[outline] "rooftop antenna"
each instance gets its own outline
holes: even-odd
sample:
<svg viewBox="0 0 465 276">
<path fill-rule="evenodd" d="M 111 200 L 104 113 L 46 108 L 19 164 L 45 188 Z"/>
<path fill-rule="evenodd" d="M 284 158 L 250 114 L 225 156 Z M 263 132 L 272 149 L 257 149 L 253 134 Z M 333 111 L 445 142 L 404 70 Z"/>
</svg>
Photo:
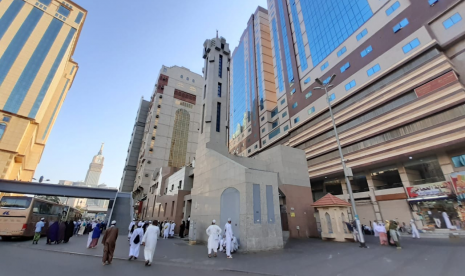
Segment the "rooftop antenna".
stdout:
<svg viewBox="0 0 465 276">
<path fill-rule="evenodd" d="M 218 30 L 216 30 L 216 38 L 218 38 Z"/>
</svg>

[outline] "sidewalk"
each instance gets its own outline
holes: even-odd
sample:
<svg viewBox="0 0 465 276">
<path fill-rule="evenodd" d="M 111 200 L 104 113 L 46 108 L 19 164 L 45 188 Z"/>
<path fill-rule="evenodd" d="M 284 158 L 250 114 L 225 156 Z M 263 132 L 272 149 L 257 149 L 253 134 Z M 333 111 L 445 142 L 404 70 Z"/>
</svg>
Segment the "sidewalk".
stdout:
<svg viewBox="0 0 465 276">
<path fill-rule="evenodd" d="M 455 266 L 446 266 L 450 262 L 458 264 L 462 262 L 462 251 L 465 241 L 461 239 L 450 240 L 436 239 L 425 239 L 415 240 L 408 238 L 401 239 L 403 250 L 398 250 L 394 247 L 380 246 L 378 239 L 372 236 L 367 236 L 368 249 L 361 249 L 354 243 L 345 243 L 327 242 L 315 239 L 295 240 L 290 240 L 285 249 L 273 251 L 250 253 L 238 253 L 233 255 L 234 259 L 226 259 L 225 253 L 219 253 L 218 257 L 209 259 L 207 255 L 207 249 L 205 245 L 191 245 L 180 239 L 159 239 L 153 265 L 170 265 L 222 271 L 237 271 L 265 275 L 346 275 L 349 270 L 351 275 L 365 275 L 369 272 L 380 272 L 375 275 L 395 275 L 408 273 L 409 276 L 420 275 L 460 275 L 464 272 L 455 271 Z M 45 245 L 45 238 L 41 239 L 38 245 L 32 245 L 31 241 L 18 242 L 16 246 L 40 250 L 48 250 L 66 253 L 88 255 L 100 257 L 102 253 L 103 247 L 100 243 L 97 249 L 85 249 L 87 237 L 72 237 L 68 244 L 50 245 Z M 128 258 L 129 246 L 126 236 L 119 236 L 115 252 L 115 258 L 124 260 Z M 142 245 L 138 261 L 143 265 L 143 248 Z M 445 273 L 445 266 L 449 272 Z"/>
</svg>

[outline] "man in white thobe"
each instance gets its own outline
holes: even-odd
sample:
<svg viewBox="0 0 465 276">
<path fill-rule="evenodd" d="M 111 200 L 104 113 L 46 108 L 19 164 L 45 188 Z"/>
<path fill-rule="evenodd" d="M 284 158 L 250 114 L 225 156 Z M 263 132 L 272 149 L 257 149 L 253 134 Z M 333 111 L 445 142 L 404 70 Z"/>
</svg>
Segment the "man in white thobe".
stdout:
<svg viewBox="0 0 465 276">
<path fill-rule="evenodd" d="M 130 248 L 129 259 L 127 260 L 137 259 L 139 255 L 140 245 L 143 238 L 144 233 L 142 228 L 143 224 L 143 222 L 139 222 L 138 224 L 138 228 L 134 230 L 131 236 L 130 243 Z"/>
<path fill-rule="evenodd" d="M 132 228 L 135 224 L 135 219 L 134 218 L 130 224 L 129 225 L 128 230 L 129 230 L 128 235 L 128 239 L 129 241 L 132 235 L 132 231 L 131 233 Z"/>
<path fill-rule="evenodd" d="M 155 252 L 158 237 L 160 233 L 160 231 L 158 225 L 158 221 L 154 220 L 152 225 L 148 226 L 142 240 L 142 245 L 144 245 L 145 246 L 144 251 L 145 265 L 149 267 L 152 263 Z"/>
<path fill-rule="evenodd" d="M 175 222 L 173 220 L 170 225 L 170 231 L 169 235 L 172 237 L 174 237 L 175 226 L 176 226 Z"/>
<path fill-rule="evenodd" d="M 211 258 L 211 253 L 212 249 L 214 253 L 212 256 L 217 257 L 217 251 L 219 240 L 219 234 L 220 236 L 222 231 L 220 227 L 216 225 L 216 220 L 213 220 L 212 223 L 206 230 L 207 235 L 209 236 L 208 241 L 208 257 Z"/>
<path fill-rule="evenodd" d="M 228 221 L 225 226 L 225 235 L 226 251 L 227 257 L 228 259 L 232 259 L 231 252 L 231 247 L 234 233 L 233 232 L 231 224 L 231 220 L 232 219 L 228 218 Z"/>
<path fill-rule="evenodd" d="M 170 225 L 171 224 L 167 221 L 164 225 L 164 234 L 163 238 L 166 239 L 169 237 Z"/>
<path fill-rule="evenodd" d="M 411 227 L 412 235 L 413 238 L 420 238 L 419 232 L 415 224 L 414 219 L 411 219 L 410 223 Z"/>
</svg>

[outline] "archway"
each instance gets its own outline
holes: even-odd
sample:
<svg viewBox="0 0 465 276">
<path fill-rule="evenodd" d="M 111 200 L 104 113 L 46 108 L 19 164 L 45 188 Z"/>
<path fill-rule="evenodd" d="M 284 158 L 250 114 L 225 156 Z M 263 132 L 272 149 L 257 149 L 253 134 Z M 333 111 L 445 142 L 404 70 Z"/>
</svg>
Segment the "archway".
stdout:
<svg viewBox="0 0 465 276">
<path fill-rule="evenodd" d="M 228 218 L 231 218 L 232 222 L 232 229 L 237 239 L 240 240 L 240 194 L 238 190 L 234 188 L 228 188 L 223 191 L 221 196 L 220 207 L 220 226 L 223 230 Z"/>
</svg>

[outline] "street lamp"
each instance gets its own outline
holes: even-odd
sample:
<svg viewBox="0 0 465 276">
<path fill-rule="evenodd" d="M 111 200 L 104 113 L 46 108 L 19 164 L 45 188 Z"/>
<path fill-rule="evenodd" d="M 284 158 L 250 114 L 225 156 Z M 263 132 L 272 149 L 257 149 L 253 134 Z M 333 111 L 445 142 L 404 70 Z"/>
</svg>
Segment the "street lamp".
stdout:
<svg viewBox="0 0 465 276">
<path fill-rule="evenodd" d="M 329 111 L 332 122 L 333 127 L 342 165 L 347 186 L 352 207 L 356 223 L 357 229 L 359 233 L 360 241 L 360 248 L 366 248 L 364 237 L 361 227 L 361 224 L 358 215 L 357 215 L 355 203 L 351 186 L 349 178 L 352 174 L 350 168 L 346 168 L 345 160 L 342 151 L 334 118 L 329 97 L 328 92 L 329 88 L 333 87 L 332 82 L 336 76 L 334 73 L 329 79 L 323 82 L 318 78 L 315 79 L 315 83 L 316 82 L 323 87 L 315 87 L 314 90 L 325 90 L 327 102 L 328 103 Z"/>
</svg>

